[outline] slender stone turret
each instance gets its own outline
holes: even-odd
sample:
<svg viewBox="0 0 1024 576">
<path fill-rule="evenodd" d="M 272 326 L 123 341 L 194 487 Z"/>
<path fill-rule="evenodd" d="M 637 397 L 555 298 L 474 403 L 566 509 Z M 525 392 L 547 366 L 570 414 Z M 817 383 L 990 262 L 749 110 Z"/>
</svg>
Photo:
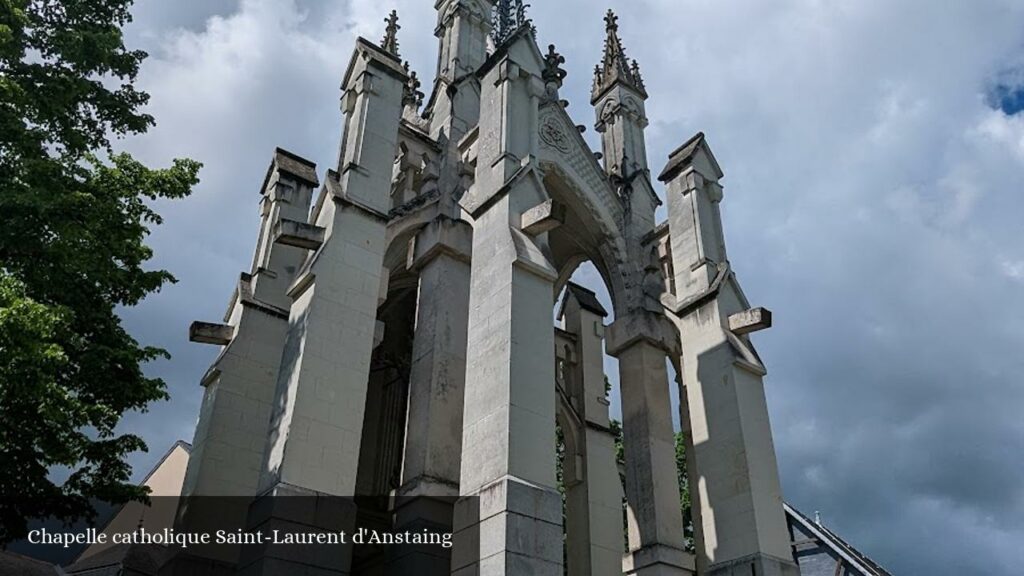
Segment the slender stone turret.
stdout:
<svg viewBox="0 0 1024 576">
<path fill-rule="evenodd" d="M 430 135 L 436 137 L 443 132 L 450 141 L 457 143 L 478 123 L 480 111 L 480 90 L 479 81 L 474 74 L 486 60 L 493 13 L 493 2 L 489 0 L 437 0 L 435 7 L 438 13 L 438 21 L 435 31 L 439 44 L 436 78 L 424 114 L 430 117 Z"/>
<path fill-rule="evenodd" d="M 787 576 L 800 574 L 792 558 L 763 383 L 766 371 L 747 334 L 770 326 L 770 314 L 764 309 L 750 307 L 727 260 L 720 209 L 723 193 L 719 181 L 723 175 L 702 133 L 696 135 L 674 152 L 659 179 L 667 184 L 675 296 L 664 300 L 675 316 L 684 344 L 681 357 L 681 421 L 690 446 L 687 465 L 693 500 L 698 573 L 708 576 L 758 575 Z"/>
<path fill-rule="evenodd" d="M 568 576 L 621 576 L 622 536 L 621 526 L 623 493 L 615 463 L 615 438 L 611 429 L 603 365 L 603 319 L 608 315 L 593 292 L 583 287 L 570 283 L 567 287 L 559 311 L 564 331 L 574 338 L 573 344 L 564 362 L 570 365 L 563 372 L 559 395 L 565 406 L 562 412 L 571 421 L 562 425 L 565 442 L 563 473 L 566 513 L 567 564 Z"/>
<path fill-rule="evenodd" d="M 322 232 L 306 224 L 314 187 L 318 186 L 315 164 L 278 148 L 264 178 L 260 203 L 261 225 L 251 272 L 242 274 L 223 324 L 193 323 L 191 330 L 192 340 L 225 346 L 203 381 L 206 394 L 186 476 L 184 495 L 226 495 L 251 496 L 256 494 L 263 445 L 251 441 L 254 436 L 265 436 L 276 375 L 283 342 L 290 299 L 286 293 L 307 253 L 301 242 L 322 243 Z M 221 418 L 223 411 L 254 415 L 246 420 Z M 234 461 L 234 466 L 223 466 L 223 461 Z"/>
<path fill-rule="evenodd" d="M 606 34 L 602 63 L 596 67 L 592 98 L 592 103 L 597 101 L 607 90 L 618 84 L 627 87 L 645 99 L 647 95 L 643 80 L 641 76 L 638 63 L 626 56 L 624 47 L 618 34 L 618 16 L 610 9 L 605 16 Z"/>
<path fill-rule="evenodd" d="M 647 125 L 644 104 L 647 97 L 636 62 L 628 58 L 618 33 L 618 17 L 610 10 L 605 17 L 606 38 L 602 63 L 596 68 L 592 98 L 597 118 L 596 128 L 602 138 L 605 171 L 625 209 L 623 226 L 629 253 L 634 256 L 628 264 L 628 272 L 639 289 L 618 313 L 608 332 L 608 353 L 618 358 L 623 412 L 623 440 L 626 453 L 626 491 L 628 506 L 628 552 L 624 558 L 624 573 L 643 576 L 689 574 L 693 567 L 692 557 L 683 551 L 683 526 L 678 504 L 679 488 L 675 465 L 674 433 L 671 415 L 667 359 L 678 354 L 678 339 L 675 329 L 666 318 L 658 299 L 663 286 L 659 269 L 649 270 L 650 249 L 643 240 L 655 224 L 655 212 L 660 202 L 651 184 L 646 155 L 644 131 Z"/>
<path fill-rule="evenodd" d="M 245 509 L 224 506 L 213 512 L 201 504 L 191 505 L 190 497 L 228 496 L 251 497 L 257 495 L 264 448 L 288 323 L 289 289 L 310 247 L 323 241 L 322 231 L 306 224 L 314 188 L 318 185 L 315 164 L 284 150 L 277 149 L 264 179 L 260 202 L 261 225 L 251 270 L 241 275 L 223 323 L 194 322 L 189 330 L 192 341 L 223 346 L 219 355 L 203 377 L 204 395 L 182 492 L 183 499 L 176 525 L 182 531 L 202 532 L 222 523 L 241 527 L 245 522 Z M 231 563 L 237 561 L 239 551 L 236 547 L 222 546 L 193 550 L 195 554 L 209 560 Z"/>
<path fill-rule="evenodd" d="M 401 115 L 403 86 L 408 81 L 400 62 L 391 54 L 360 38 L 344 80 L 342 106 L 345 118 L 337 172 L 330 171 L 311 221 L 325 232 L 324 245 L 310 254 L 287 293 L 292 300 L 285 343 L 262 467 L 261 494 L 268 498 L 296 495 L 355 496 L 357 467 L 352 465 L 359 457 L 371 354 L 378 329 L 375 313 L 386 278 L 383 265 L 391 177 Z M 299 559 L 271 546 L 262 553 L 253 549 L 240 566 L 253 575 L 293 573 L 315 559 Z M 309 530 L 351 529 L 355 508 L 328 518 L 309 518 Z M 277 522 L 272 505 L 252 508 L 248 527 L 263 530 Z M 349 557 L 341 554 L 317 559 L 317 568 L 331 574 L 348 574 Z"/>
<path fill-rule="evenodd" d="M 618 18 L 610 9 L 605 17 L 606 37 L 602 62 L 596 67 L 591 101 L 597 117 L 596 129 L 602 137 L 604 163 L 606 170 L 613 178 L 630 184 L 641 175 L 649 176 L 644 132 L 648 124 L 644 104 L 648 97 L 637 62 L 628 58 L 619 35 Z M 644 193 L 654 195 L 653 190 L 648 182 Z"/>
</svg>

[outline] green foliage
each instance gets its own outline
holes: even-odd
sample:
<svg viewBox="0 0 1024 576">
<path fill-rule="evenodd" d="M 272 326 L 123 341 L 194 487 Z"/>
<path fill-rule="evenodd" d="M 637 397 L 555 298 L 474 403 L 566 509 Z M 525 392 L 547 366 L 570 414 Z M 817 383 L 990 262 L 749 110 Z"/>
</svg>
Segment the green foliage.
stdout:
<svg viewBox="0 0 1024 576">
<path fill-rule="evenodd" d="M 615 456 L 617 468 L 625 465 L 625 455 L 623 441 L 622 423 L 618 420 L 612 419 L 610 422 L 610 430 L 615 439 Z"/>
<path fill-rule="evenodd" d="M 680 491 L 680 504 L 683 521 L 685 549 L 692 552 L 694 548 L 693 531 L 694 529 L 692 515 L 691 497 L 688 476 L 686 469 L 686 446 L 684 436 L 680 431 L 675 434 L 675 459 L 677 470 L 677 474 Z"/>
<path fill-rule="evenodd" d="M 132 86 L 145 53 L 124 48 L 121 27 L 129 21 L 131 0 L 0 0 L 0 212 L 5 216 L 0 231 L 0 490 L 0 543 L 22 536 L 27 518 L 52 516 L 68 522 L 93 515 L 90 498 L 116 503 L 145 497 L 144 489 L 131 485 L 127 454 L 146 447 L 139 437 L 114 431 L 123 414 L 167 397 L 163 381 L 144 376 L 141 366 L 167 352 L 138 344 L 122 327 L 115 309 L 133 305 L 174 279 L 167 271 L 143 269 L 153 252 L 144 242 L 150 227 L 162 221 L 150 205 L 154 200 L 184 198 L 197 182 L 198 162 L 177 159 L 169 169 L 150 169 L 126 154 L 114 154 L 109 137 L 146 132 L 154 120 L 140 110 L 149 97 Z M 67 479 L 58 485 L 53 480 L 54 469 L 67 469 Z"/>
</svg>

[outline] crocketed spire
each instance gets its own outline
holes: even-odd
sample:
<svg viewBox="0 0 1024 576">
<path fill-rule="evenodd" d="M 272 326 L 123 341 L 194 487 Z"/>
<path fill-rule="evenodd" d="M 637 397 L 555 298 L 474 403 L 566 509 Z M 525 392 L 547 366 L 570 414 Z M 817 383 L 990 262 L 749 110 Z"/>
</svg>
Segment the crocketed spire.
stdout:
<svg viewBox="0 0 1024 576">
<path fill-rule="evenodd" d="M 527 26 L 532 32 L 534 29 L 532 22 L 526 15 L 526 9 L 530 6 L 521 0 L 498 0 L 494 9 L 491 34 L 495 47 L 500 47 L 517 32 Z"/>
<path fill-rule="evenodd" d="M 389 16 L 385 21 L 387 24 L 385 35 L 381 43 L 383 49 L 396 57 L 400 57 L 399 50 L 399 43 L 397 37 L 398 30 L 402 27 L 398 23 L 398 17 L 397 10 L 392 10 Z"/>
<path fill-rule="evenodd" d="M 638 64 L 635 60 L 630 60 L 626 55 L 618 34 L 618 17 L 610 9 L 605 16 L 606 29 L 607 33 L 602 63 L 595 68 L 595 75 L 592 96 L 592 101 L 596 102 L 602 94 L 616 83 L 621 83 L 635 90 L 645 97 L 647 95 Z"/>
</svg>

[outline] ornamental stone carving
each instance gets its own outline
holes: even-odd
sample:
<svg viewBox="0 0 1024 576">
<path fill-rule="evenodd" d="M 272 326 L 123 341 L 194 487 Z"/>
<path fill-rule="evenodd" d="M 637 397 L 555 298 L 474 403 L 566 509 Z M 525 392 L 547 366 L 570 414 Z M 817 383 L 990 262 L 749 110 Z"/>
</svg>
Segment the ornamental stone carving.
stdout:
<svg viewBox="0 0 1024 576">
<path fill-rule="evenodd" d="M 568 153 L 570 150 L 570 143 L 569 138 L 555 120 L 550 116 L 542 122 L 540 129 L 540 138 L 542 143 L 563 153 Z"/>
</svg>

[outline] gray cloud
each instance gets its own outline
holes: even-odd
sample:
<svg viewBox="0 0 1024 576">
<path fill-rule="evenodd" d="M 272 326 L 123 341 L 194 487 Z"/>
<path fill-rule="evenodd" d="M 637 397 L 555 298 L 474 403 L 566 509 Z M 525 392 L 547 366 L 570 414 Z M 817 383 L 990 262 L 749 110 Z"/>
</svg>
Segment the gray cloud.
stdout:
<svg viewBox="0 0 1024 576">
<path fill-rule="evenodd" d="M 1019 220 L 1024 210 L 1024 115 L 1009 116 L 990 105 L 993 86 L 1020 83 L 1024 49 L 1024 5 L 1010 0 L 963 3 L 871 2 L 614 0 L 628 52 L 641 62 L 650 91 L 648 140 L 654 166 L 697 129 L 705 131 L 727 175 L 723 208 L 731 260 L 754 303 L 774 309 L 777 326 L 756 339 L 770 370 L 767 389 L 786 498 L 806 511 L 821 510 L 826 523 L 898 574 L 1017 574 L 1024 559 L 1024 459 L 1024 382 L 1024 251 Z M 332 165 L 339 135 L 338 84 L 356 35 L 380 36 L 387 7 L 367 0 L 344 2 L 228 1 L 139 4 L 129 37 L 152 54 L 140 80 L 159 124 L 149 135 L 124 143 L 138 157 L 156 165 L 186 154 L 207 164 L 194 198 L 160 207 L 168 221 L 152 237 L 159 265 L 171 269 L 182 281 L 124 315 L 139 340 L 168 347 L 176 357 L 151 368 L 168 380 L 173 398 L 125 424 L 147 437 L 154 453 L 134 459 L 141 472 L 175 439 L 190 437 L 202 392 L 197 383 L 214 352 L 185 342 L 188 321 L 219 318 L 238 273 L 248 265 L 257 229 L 256 193 L 274 145 L 314 158 L 322 168 Z M 601 52 L 604 9 L 584 0 L 533 3 L 541 43 L 555 42 L 568 61 L 567 95 L 576 121 L 590 126 L 589 73 Z M 436 46 L 430 2 L 392 1 L 403 16 L 402 51 L 423 79 L 431 77 Z"/>
</svg>

